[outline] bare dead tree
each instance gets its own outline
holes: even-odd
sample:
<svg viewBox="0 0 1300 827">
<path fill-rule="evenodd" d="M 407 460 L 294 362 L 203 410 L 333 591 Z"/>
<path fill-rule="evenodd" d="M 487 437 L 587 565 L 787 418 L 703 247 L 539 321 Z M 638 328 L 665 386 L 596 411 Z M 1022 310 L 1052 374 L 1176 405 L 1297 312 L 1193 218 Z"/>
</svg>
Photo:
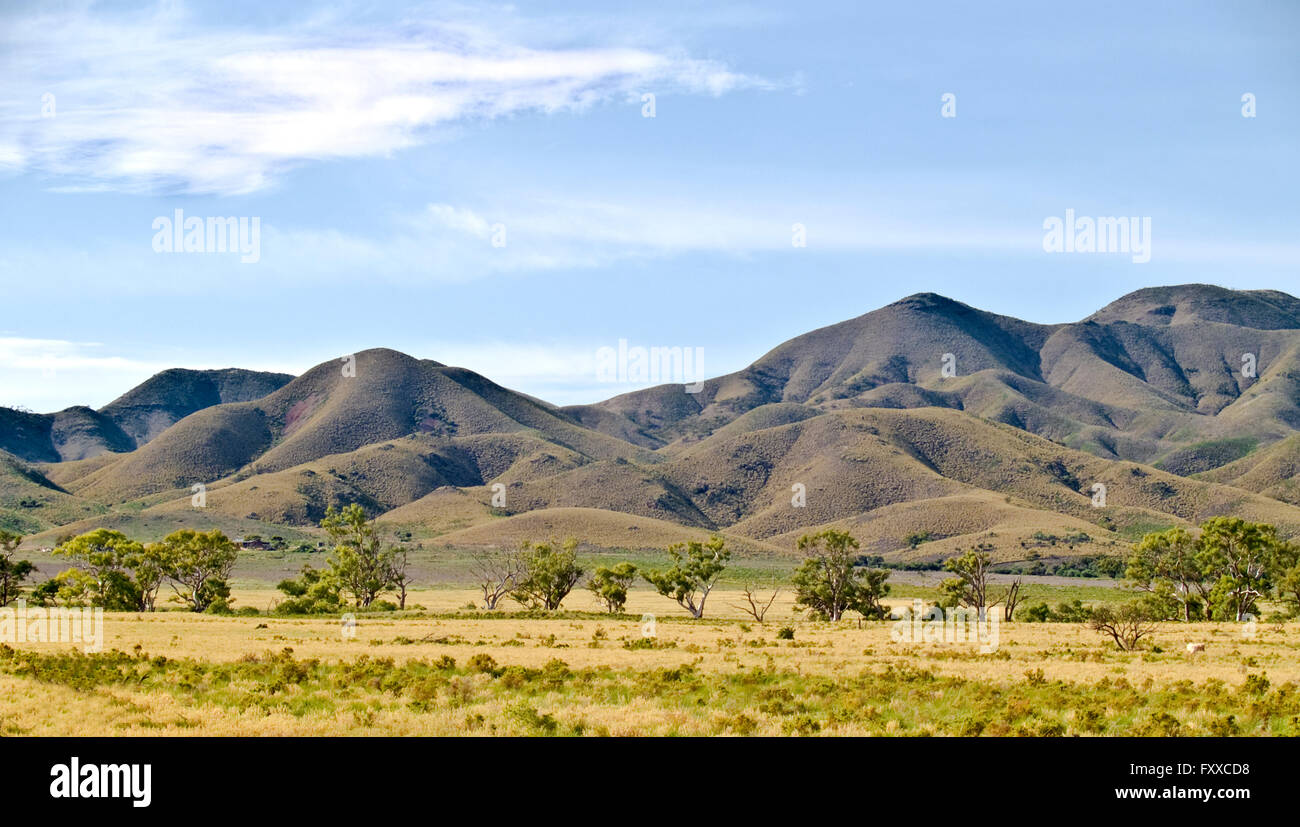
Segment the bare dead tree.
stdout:
<svg viewBox="0 0 1300 827">
<path fill-rule="evenodd" d="M 752 616 L 757 622 L 762 623 L 767 612 L 774 603 L 781 591 L 774 577 L 771 584 L 772 592 L 770 596 L 765 601 L 762 595 L 766 593 L 766 588 L 761 593 L 758 585 L 754 583 L 746 583 L 743 587 L 743 592 L 747 605 L 738 604 L 734 605 Z"/>
<path fill-rule="evenodd" d="M 391 550 L 391 555 L 388 562 L 388 577 L 391 587 L 397 592 L 399 599 L 399 608 L 404 611 L 409 588 L 413 581 L 413 577 L 408 571 L 408 562 L 409 550 L 402 545 Z"/>
<path fill-rule="evenodd" d="M 1018 576 L 1010 583 L 1005 594 L 999 601 L 1003 603 L 1004 609 L 1004 620 L 1009 622 L 1013 620 L 1014 613 L 1019 604 L 1024 600 L 1026 595 L 1022 593 L 1022 578 Z"/>
<path fill-rule="evenodd" d="M 475 552 L 470 567 L 483 596 L 484 605 L 487 610 L 495 610 L 500 600 L 510 594 L 519 584 L 525 573 L 525 561 L 520 551 L 510 550 L 487 549 Z"/>
</svg>

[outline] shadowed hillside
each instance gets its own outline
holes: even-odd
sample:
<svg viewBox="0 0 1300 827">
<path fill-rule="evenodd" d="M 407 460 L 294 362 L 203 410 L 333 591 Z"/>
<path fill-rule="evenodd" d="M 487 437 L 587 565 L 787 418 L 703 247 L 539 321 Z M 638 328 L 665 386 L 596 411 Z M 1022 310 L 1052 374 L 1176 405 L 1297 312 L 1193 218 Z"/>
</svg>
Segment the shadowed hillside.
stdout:
<svg viewBox="0 0 1300 827">
<path fill-rule="evenodd" d="M 259 399 L 289 383 L 294 377 L 288 374 L 249 371 L 236 369 L 210 370 L 171 369 L 158 374 L 107 405 L 100 411 L 112 420 L 139 445 L 147 443 L 176 422 L 197 411 L 221 404 L 252 401 Z"/>
<path fill-rule="evenodd" d="M 171 369 L 158 374 L 97 411 L 79 405 L 53 414 L 36 414 L 0 407 L 0 449 L 31 462 L 55 462 L 88 459 L 107 453 L 128 452 L 152 440 L 177 421 L 195 412 L 220 404 L 255 400 L 283 386 L 293 378 L 289 375 L 236 369 L 210 370 Z"/>
<path fill-rule="evenodd" d="M 553 408 L 503 388 L 471 372 L 377 348 L 356 354 L 355 375 L 347 375 L 335 360 L 318 366 L 259 401 L 215 406 L 187 417 L 144 447 L 69 484 L 81 496 L 111 504 L 175 490 L 187 491 L 195 484 L 213 485 L 239 471 L 243 477 L 281 472 L 330 455 L 342 454 L 414 434 L 449 445 L 467 438 L 491 434 L 535 437 L 550 444 L 556 453 L 572 453 L 589 460 L 635 455 L 639 450 L 623 441 L 583 427 Z"/>
<path fill-rule="evenodd" d="M 1272 291 L 1233 291 L 1194 285 L 1137 291 L 1079 323 L 1040 325 L 982 311 L 934 294 L 918 294 L 863 316 L 792 339 L 741 371 L 707 381 L 696 395 L 668 384 L 589 405 L 560 408 L 499 386 L 474 372 L 380 348 L 326 362 L 260 396 L 280 376 L 162 374 L 99 412 L 79 408 L 46 418 L 12 411 L 8 443 L 67 457 L 31 468 L 11 458 L 4 484 L 19 500 L 45 497 L 49 505 L 25 507 L 0 499 L 0 518 L 25 519 L 25 531 L 110 524 L 155 533 L 170 525 L 227 526 L 264 533 L 268 525 L 311 535 L 327 508 L 357 502 L 388 527 L 437 546 L 510 545 L 522 539 L 573 535 L 610 548 L 650 548 L 719 531 L 754 552 L 791 551 L 800 534 L 831 526 L 850 529 L 868 552 L 898 559 L 937 559 L 978 543 L 992 544 L 999 559 L 1022 559 L 1045 547 L 1053 554 L 1114 553 L 1146 532 L 1229 514 L 1276 524 L 1288 536 L 1300 535 L 1300 495 L 1292 482 L 1300 462 L 1300 300 Z M 118 455 L 71 448 L 111 433 L 148 444 Z M 174 397 L 205 404 L 174 422 Z M 201 482 L 205 501 L 197 508 L 191 490 Z M 49 520 L 25 514 L 48 507 Z"/>
<path fill-rule="evenodd" d="M 641 444 L 662 446 L 699 440 L 751 411 L 778 403 L 816 409 L 950 407 L 1018 427 L 1099 456 L 1155 464 L 1181 474 L 1206 471 L 1289 435 L 1300 423 L 1300 300 L 1277 291 L 1234 291 L 1203 285 L 1145 289 L 1121 298 L 1083 322 L 1042 326 L 988 313 L 933 294 L 918 294 L 866 315 L 789 340 L 741 371 L 705 382 L 703 392 L 686 395 L 680 385 L 666 385 L 625 394 L 597 404 L 565 409 L 586 425 Z"/>
<path fill-rule="evenodd" d="M 31 534 L 107 513 L 108 509 L 98 504 L 74 497 L 27 464 L 10 454 L 0 451 L 0 529 L 24 535 Z"/>
</svg>

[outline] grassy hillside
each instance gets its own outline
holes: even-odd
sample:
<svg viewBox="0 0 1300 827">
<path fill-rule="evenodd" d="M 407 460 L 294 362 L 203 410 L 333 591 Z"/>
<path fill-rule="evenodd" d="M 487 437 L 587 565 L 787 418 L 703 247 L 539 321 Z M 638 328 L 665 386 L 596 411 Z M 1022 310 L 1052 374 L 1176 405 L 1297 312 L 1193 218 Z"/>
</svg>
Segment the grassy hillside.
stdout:
<svg viewBox="0 0 1300 827">
<path fill-rule="evenodd" d="M 75 406 L 53 414 L 38 414 L 0 407 L 0 449 L 29 462 L 69 462 L 97 457 L 106 453 L 129 452 L 155 438 L 174 423 L 194 412 L 219 404 L 255 400 L 284 385 L 294 377 L 288 375 L 235 369 L 215 370 L 172 369 L 156 375 L 98 411 L 82 406 Z"/>
<path fill-rule="evenodd" d="M 557 507 L 532 511 L 505 518 L 499 518 L 445 534 L 435 540 L 436 545 L 455 547 L 494 546 L 513 547 L 526 540 L 562 539 L 568 537 L 581 538 L 587 545 L 611 549 L 644 550 L 661 550 L 670 544 L 692 540 L 706 540 L 714 533 L 723 533 L 732 548 L 742 553 L 770 553 L 782 551 L 778 547 L 743 536 L 683 526 L 666 521 L 592 508 Z"/>
<path fill-rule="evenodd" d="M 231 532 L 312 536 L 327 508 L 357 502 L 392 529 L 447 549 L 509 544 L 550 534 L 579 536 L 594 548 L 649 549 L 719 531 L 755 553 L 791 552 L 800 534 L 832 526 L 851 529 L 869 553 L 902 560 L 938 559 L 980 542 L 992 544 L 999 559 L 1116 552 L 1146 532 L 1229 514 L 1277 524 L 1287 536 L 1300 536 L 1300 493 L 1293 482 L 1300 459 L 1300 301 L 1273 291 L 1232 291 L 1193 285 L 1131 293 L 1083 322 L 1041 326 L 990 313 L 924 293 L 781 344 L 745 370 L 708 381 L 697 395 L 671 384 L 563 410 L 502 387 L 474 372 L 378 348 L 324 363 L 295 379 L 239 372 L 165 373 L 99 411 L 65 416 L 61 431 L 35 415 L 10 412 L 10 443 L 69 446 L 113 415 L 150 441 L 134 451 L 26 466 L 11 457 L 0 517 L 31 531 L 112 525 L 153 537 L 178 526 L 219 527 Z M 204 405 L 171 425 L 179 399 Z M 194 508 L 190 488 L 205 485 L 206 507 Z M 1254 359 L 1256 375 L 1241 372 L 1243 352 Z"/>
<path fill-rule="evenodd" d="M 112 420 L 139 445 L 144 445 L 176 422 L 197 411 L 220 404 L 253 401 L 279 389 L 295 378 L 288 374 L 252 371 L 231 368 L 219 370 L 197 370 L 173 369 L 161 372 L 104 407 L 101 412 Z"/>
<path fill-rule="evenodd" d="M 6 452 L 0 452 L 0 529 L 24 535 L 30 535 L 50 528 L 101 515 L 108 511 L 103 506 L 83 500 L 71 495 L 32 467 Z"/>
<path fill-rule="evenodd" d="M 1231 291 L 1204 284 L 1134 292 L 1078 324 L 1036 325 L 988 313 L 933 294 L 919 294 L 863 316 L 792 339 L 739 372 L 708 381 L 700 394 L 685 394 L 680 385 L 665 385 L 566 410 L 589 426 L 648 446 L 697 441 L 751 411 L 775 404 L 795 404 L 823 411 L 857 407 L 914 408 L 940 406 L 966 410 L 1105 457 L 1151 463 L 1164 459 L 1171 470 L 1190 474 L 1236 460 L 1250 443 L 1268 444 L 1288 436 L 1300 421 L 1300 300 L 1275 291 Z M 1246 353 L 1255 362 L 1255 376 L 1243 371 Z"/>
<path fill-rule="evenodd" d="M 1296 434 L 1274 444 L 1257 450 L 1236 461 L 1200 475 L 1202 479 L 1231 485 L 1288 503 L 1300 506 L 1300 434 Z"/>
</svg>

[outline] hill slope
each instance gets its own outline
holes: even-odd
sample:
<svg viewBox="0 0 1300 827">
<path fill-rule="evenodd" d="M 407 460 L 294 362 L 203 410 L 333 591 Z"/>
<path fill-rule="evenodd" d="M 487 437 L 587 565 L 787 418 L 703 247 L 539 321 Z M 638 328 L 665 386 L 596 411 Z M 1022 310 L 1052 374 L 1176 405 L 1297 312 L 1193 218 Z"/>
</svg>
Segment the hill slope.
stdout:
<svg viewBox="0 0 1300 827">
<path fill-rule="evenodd" d="M 829 526 L 851 528 L 867 551 L 902 559 L 942 557 L 975 543 L 991 543 L 1006 560 L 1047 547 L 1076 554 L 1113 552 L 1147 531 L 1232 514 L 1277 524 L 1287 536 L 1300 536 L 1300 495 L 1294 485 L 1300 450 L 1300 301 L 1276 291 L 1235 291 L 1192 285 L 1137 291 L 1079 323 L 1040 325 L 990 313 L 924 293 L 783 343 L 744 370 L 707 381 L 699 394 L 668 384 L 589 405 L 563 408 L 508 390 L 473 372 L 379 348 L 356 354 L 353 372 L 331 360 L 255 399 L 224 400 L 224 396 L 254 396 L 280 378 L 171 376 L 126 395 L 101 411 L 62 412 L 62 423 L 18 418 L 7 442 L 85 458 L 30 467 L 11 457 L 8 486 L 22 499 L 42 495 L 78 530 L 98 522 L 156 531 L 187 524 L 310 533 L 328 507 L 356 502 L 392 528 L 441 545 L 501 545 L 538 533 L 578 535 L 595 544 L 638 549 L 718 531 L 755 551 L 792 550 L 799 534 Z M 149 441 L 129 453 L 96 455 L 79 447 L 112 436 Z M 173 396 L 198 402 L 222 397 L 170 424 Z M 205 485 L 206 507 L 192 506 L 191 486 Z M 34 530 L 62 522 L 32 520 L 8 507 Z"/>
<path fill-rule="evenodd" d="M 345 375 L 337 361 L 319 365 L 260 401 L 215 406 L 189 416 L 140 449 L 69 484 L 69 488 L 84 497 L 112 504 L 202 484 L 211 485 L 239 471 L 243 477 L 284 471 L 330 455 L 342 454 L 411 435 L 447 441 L 489 434 L 531 435 L 548 443 L 558 452 L 571 452 L 587 460 L 636 455 L 639 449 L 623 441 L 583 427 L 555 409 L 499 386 L 472 372 L 377 348 L 356 354 L 355 375 Z"/>
<path fill-rule="evenodd" d="M 1103 457 L 1158 464 L 1183 474 L 1208 470 L 1289 435 L 1300 425 L 1300 300 L 1276 291 L 1233 291 L 1202 284 L 1141 290 L 1120 299 L 1078 324 L 1037 325 L 989 313 L 933 294 L 919 294 L 851 320 L 806 334 L 780 345 L 744 370 L 705 382 L 701 393 L 685 394 L 681 385 L 666 385 L 621 395 L 600 403 L 565 409 L 587 426 L 642 444 L 662 446 L 699 440 L 749 412 L 772 404 L 795 404 L 821 411 L 860 407 L 890 408 L 949 407 L 1015 426 Z"/>
<path fill-rule="evenodd" d="M 287 384 L 293 377 L 288 375 L 235 369 L 213 370 L 171 369 L 158 374 L 97 411 L 80 405 L 51 414 L 38 414 L 0 407 L 0 449 L 28 462 L 55 462 L 88 459 L 107 453 L 129 452 L 155 438 L 173 424 L 188 415 L 215 405 L 255 400 Z"/>
</svg>

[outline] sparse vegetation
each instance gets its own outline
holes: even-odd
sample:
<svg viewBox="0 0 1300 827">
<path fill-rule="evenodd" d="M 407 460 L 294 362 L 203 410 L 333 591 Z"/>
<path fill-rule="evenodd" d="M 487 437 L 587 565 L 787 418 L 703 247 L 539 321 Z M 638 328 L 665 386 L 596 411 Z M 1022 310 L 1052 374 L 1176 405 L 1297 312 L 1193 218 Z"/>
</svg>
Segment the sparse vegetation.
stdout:
<svg viewBox="0 0 1300 827">
<path fill-rule="evenodd" d="M 553 410 L 466 372 L 385 350 L 365 351 L 350 395 L 334 393 L 325 377 L 231 377 L 210 393 L 167 393 L 160 435 L 129 405 L 85 413 L 0 412 L 0 601 L 106 608 L 116 643 L 139 651 L 76 655 L 42 646 L 0 650 L 0 719 L 34 725 L 21 700 L 32 686 L 84 700 L 99 731 L 243 726 L 345 732 L 494 732 L 528 734 L 1297 734 L 1295 617 L 1300 608 L 1300 489 L 1293 478 L 1300 438 L 1277 439 L 1289 427 L 1295 354 L 1286 320 L 1268 334 L 1282 344 L 1249 393 L 1259 421 L 1242 416 L 1241 435 L 1222 439 L 1213 415 L 1243 399 L 1243 385 L 1221 365 L 1230 324 L 1185 325 L 1208 305 L 1164 293 L 1114 304 L 1082 328 L 1056 327 L 1061 335 L 1114 333 L 1112 362 L 1081 348 L 1065 395 L 1038 342 L 1005 321 L 927 294 L 826 330 L 816 353 L 799 339 L 778 347 L 701 408 L 656 387 L 579 409 Z M 883 620 L 890 595 L 1013 618 L 996 653 L 895 642 L 886 623 L 835 623 L 851 613 Z M 1007 338 L 978 373 L 936 386 L 913 355 L 934 338 L 933 318 L 960 351 L 972 324 L 997 326 Z M 431 612 L 408 600 L 442 557 L 457 557 L 456 575 L 419 594 L 442 602 Z M 253 569 L 273 572 L 282 599 L 237 602 Z M 788 508 L 772 491 L 805 480 L 808 508 Z M 1268 614 L 1256 641 L 1218 627 Z M 73 566 L 39 584 L 30 558 Z M 354 641 L 337 633 L 343 611 L 370 631 Z M 1051 583 L 1049 578 L 1125 579 L 1142 597 L 1107 583 Z M 1181 637 L 1208 639 L 1210 655 L 1184 658 Z M 207 504 L 194 506 L 190 481 L 206 480 Z M 655 614 L 658 633 L 637 628 L 638 613 Z M 890 572 L 937 570 L 953 576 L 939 580 Z M 501 481 L 511 507 L 488 504 Z M 1116 363 L 1131 366 L 1130 380 L 1112 382 Z M 162 708 L 188 724 L 152 721 Z"/>
<path fill-rule="evenodd" d="M 864 630 L 791 620 L 756 647 L 733 645 L 738 626 L 725 619 L 661 625 L 670 640 L 641 638 L 632 619 L 621 628 L 606 615 L 581 620 L 548 614 L 510 620 L 442 619 L 443 642 L 418 642 L 427 619 L 412 618 L 390 632 L 402 639 L 362 652 L 335 633 L 274 640 L 289 629 L 333 629 L 334 620 L 274 621 L 249 643 L 249 621 L 234 617 L 210 619 L 222 633 L 176 647 L 167 643 L 195 620 L 179 611 L 148 625 L 149 646 L 92 654 L 56 647 L 0 647 L 0 714 L 13 731 L 85 734 L 464 734 L 467 725 L 499 735 L 962 735 L 967 736 L 1182 735 L 1300 735 L 1296 628 L 1247 644 L 1241 654 L 1213 651 L 1202 659 L 1121 650 L 1107 634 L 1104 642 L 1077 624 L 1004 626 L 1002 646 L 990 656 L 963 647 L 926 646 L 893 650 L 886 623 Z M 593 649 L 584 646 L 599 626 L 640 645 Z M 1258 667 L 1239 673 L 1243 654 L 1270 665 L 1267 676 Z M 1213 639 L 1214 624 L 1201 624 L 1196 634 Z M 526 646 L 502 646 L 522 632 Z M 24 700 L 35 691 L 45 702 L 35 707 Z M 114 629 L 138 625 L 109 617 Z"/>
</svg>

